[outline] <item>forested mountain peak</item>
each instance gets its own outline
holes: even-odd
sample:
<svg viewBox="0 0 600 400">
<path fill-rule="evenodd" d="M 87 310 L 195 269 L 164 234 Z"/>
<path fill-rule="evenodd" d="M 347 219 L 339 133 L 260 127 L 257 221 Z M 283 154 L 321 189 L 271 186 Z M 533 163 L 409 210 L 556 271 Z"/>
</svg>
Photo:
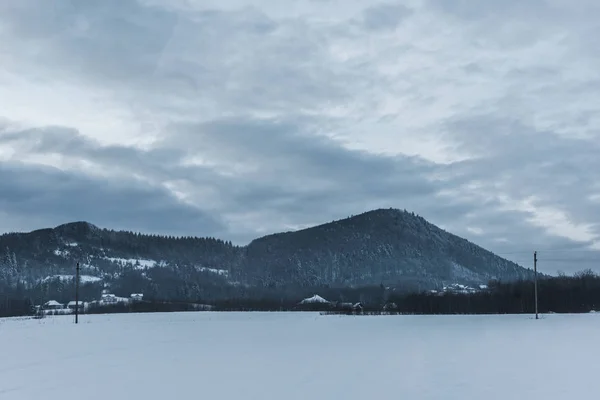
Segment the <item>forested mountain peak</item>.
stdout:
<svg viewBox="0 0 600 400">
<path fill-rule="evenodd" d="M 293 277 L 302 285 L 329 284 L 342 285 L 384 282 L 389 284 L 412 281 L 435 283 L 452 281 L 485 282 L 490 279 L 511 280 L 530 276 L 531 272 L 464 239 L 443 230 L 414 213 L 395 209 L 379 209 L 298 231 L 269 235 L 253 241 L 247 246 L 245 271 L 264 284 L 278 286 Z"/>
<path fill-rule="evenodd" d="M 346 287 L 383 284 L 415 290 L 438 287 L 448 283 L 485 283 L 492 279 L 509 281 L 529 277 L 533 273 L 464 239 L 443 230 L 413 213 L 396 209 L 379 209 L 298 231 L 274 234 L 258 238 L 246 246 L 235 246 L 229 241 L 215 238 L 179 237 L 110 230 L 82 221 L 64 224 L 51 229 L 42 229 L 27 233 L 13 233 L 0 236 L 0 269 L 5 271 L 0 277 L 7 283 L 21 282 L 27 285 L 35 285 L 54 276 L 71 276 L 78 261 L 82 267 L 82 273 L 93 278 L 98 287 L 120 288 L 124 292 L 150 292 L 162 297 L 208 297 L 231 292 L 235 288 L 271 288 Z"/>
</svg>

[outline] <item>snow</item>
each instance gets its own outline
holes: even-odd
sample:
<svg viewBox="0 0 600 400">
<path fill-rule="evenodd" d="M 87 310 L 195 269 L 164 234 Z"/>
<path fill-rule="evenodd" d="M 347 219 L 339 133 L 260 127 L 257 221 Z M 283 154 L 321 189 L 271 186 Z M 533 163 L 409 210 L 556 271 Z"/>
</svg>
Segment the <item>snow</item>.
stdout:
<svg viewBox="0 0 600 400">
<path fill-rule="evenodd" d="M 70 243 L 66 243 L 67 246 L 72 247 L 78 247 L 78 243 L 74 242 Z"/>
<path fill-rule="evenodd" d="M 132 399 L 161 400 L 174 398 L 243 399 L 279 400 L 332 399 L 358 400 L 375 398 L 504 400 L 509 399 L 541 399 L 545 400 L 594 398 L 600 387 L 595 366 L 600 355 L 596 340 L 600 335 L 600 319 L 597 314 L 567 315 L 545 315 L 537 321 L 528 316 L 323 316 L 313 313 L 201 313 L 82 315 L 78 326 L 73 324 L 74 316 L 56 316 L 38 320 L 0 319 L 0 399 L 5 400 L 43 399 L 48 400 L 128 400 Z M 77 371 L 77 379 L 65 379 L 69 371 Z"/>
<path fill-rule="evenodd" d="M 223 276 L 227 276 L 229 275 L 229 271 L 227 270 L 211 268 L 203 267 L 198 267 L 197 270 L 201 272 L 209 272 Z"/>
<path fill-rule="evenodd" d="M 104 259 L 126 266 L 126 265 L 130 265 L 138 269 L 144 269 L 156 267 L 158 265 L 163 265 L 163 263 L 160 263 L 154 260 L 144 259 L 130 259 L 110 257 L 104 257 Z"/>
<path fill-rule="evenodd" d="M 467 281 L 475 280 L 476 281 L 484 278 L 478 274 L 470 269 L 464 266 L 454 262 L 452 264 L 452 272 L 456 280 L 460 280 Z"/>
<path fill-rule="evenodd" d="M 309 298 L 307 298 L 301 301 L 300 304 L 319 303 L 328 303 L 330 302 L 326 300 L 320 296 L 316 294 L 315 295 Z"/>
<path fill-rule="evenodd" d="M 449 292 L 465 294 L 474 293 L 478 291 L 478 289 L 462 284 L 455 283 L 450 285 L 442 287 L 444 292 Z"/>
<path fill-rule="evenodd" d="M 64 250 L 56 249 L 53 253 L 57 256 L 63 257 L 67 257 L 70 253 L 68 250 Z"/>
<path fill-rule="evenodd" d="M 48 276 L 41 281 L 45 282 L 49 280 L 55 279 L 58 278 L 63 281 L 69 281 L 75 279 L 75 275 L 70 275 L 60 274 L 62 275 L 58 275 Z M 80 275 L 80 283 L 94 283 L 102 280 L 102 278 L 96 276 L 86 275 Z"/>
</svg>

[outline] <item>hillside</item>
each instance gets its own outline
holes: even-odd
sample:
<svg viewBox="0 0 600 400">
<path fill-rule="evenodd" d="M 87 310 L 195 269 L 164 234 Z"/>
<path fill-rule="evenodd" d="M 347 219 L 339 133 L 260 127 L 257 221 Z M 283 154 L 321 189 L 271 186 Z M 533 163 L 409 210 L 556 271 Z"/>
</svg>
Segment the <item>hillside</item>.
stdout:
<svg viewBox="0 0 600 400">
<path fill-rule="evenodd" d="M 531 276 L 531 272 L 468 241 L 447 232 L 411 213 L 390 209 L 374 211 L 307 229 L 261 237 L 242 247 L 216 238 L 168 237 L 102 229 L 86 222 L 77 222 L 26 233 L 11 233 L 0 236 L 0 285 L 34 293 L 41 298 L 53 296 L 65 301 L 72 297 L 72 277 L 76 263 L 80 262 L 84 285 L 83 296 L 94 297 L 105 287 L 118 294 L 141 292 L 154 298 L 175 299 L 215 299 L 233 296 L 254 296 L 262 290 L 278 291 L 278 295 L 294 288 L 373 286 L 382 284 L 413 290 L 439 287 L 449 283 L 487 283 L 489 279 L 514 280 Z"/>
<path fill-rule="evenodd" d="M 336 285 L 349 285 L 383 283 L 392 284 L 410 280 L 439 285 L 445 282 L 485 283 L 491 279 L 510 281 L 531 276 L 532 272 L 498 256 L 464 239 L 443 230 L 412 213 L 392 209 L 386 210 L 380 209 L 356 216 L 295 232 L 270 235 L 251 242 L 245 249 L 243 273 L 245 279 L 270 285 L 280 285 L 292 281 L 299 285 L 312 286 L 323 284 Z"/>
<path fill-rule="evenodd" d="M 229 286 L 229 267 L 239 263 L 241 249 L 228 242 L 213 238 L 171 237 L 101 229 L 87 222 L 77 222 L 59 226 L 53 229 L 44 229 L 26 233 L 11 233 L 0 236 L 0 284 L 31 288 L 43 298 L 50 296 L 66 302 L 72 295 L 72 286 L 69 281 L 73 279 L 76 263 L 80 261 L 84 298 L 96 298 L 104 286 L 122 295 L 134 292 L 142 292 L 155 298 L 183 298 L 198 297 L 205 294 L 218 294 L 219 290 Z"/>
</svg>

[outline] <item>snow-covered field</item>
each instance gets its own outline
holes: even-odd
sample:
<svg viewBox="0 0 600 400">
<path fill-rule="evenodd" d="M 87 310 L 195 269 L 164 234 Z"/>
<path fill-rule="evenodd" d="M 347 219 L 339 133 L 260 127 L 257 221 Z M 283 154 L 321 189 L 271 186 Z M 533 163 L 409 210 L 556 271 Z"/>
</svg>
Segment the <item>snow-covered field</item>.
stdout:
<svg viewBox="0 0 600 400">
<path fill-rule="evenodd" d="M 79 325 L 74 325 L 72 316 L 50 317 L 42 320 L 0 319 L 0 400 L 59 400 L 82 399 L 92 400 L 241 399 L 256 400 L 377 399 L 520 399 L 535 400 L 596 398 L 600 390 L 597 367 L 600 356 L 600 314 L 546 316 L 537 321 L 528 316 L 322 316 L 311 313 L 174 313 L 170 314 L 130 314 L 81 317 Z"/>
</svg>

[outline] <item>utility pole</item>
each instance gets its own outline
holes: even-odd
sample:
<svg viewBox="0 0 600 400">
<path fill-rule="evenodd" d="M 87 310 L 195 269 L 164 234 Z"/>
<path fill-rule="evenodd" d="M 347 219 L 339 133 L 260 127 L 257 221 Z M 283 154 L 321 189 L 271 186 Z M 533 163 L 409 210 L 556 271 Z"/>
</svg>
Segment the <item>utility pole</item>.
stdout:
<svg viewBox="0 0 600 400">
<path fill-rule="evenodd" d="M 79 304 L 79 287 L 80 275 L 79 277 L 80 271 L 80 264 L 81 263 L 77 262 L 76 267 L 76 280 L 75 285 L 76 283 L 75 300 L 75 323 L 78 324 Z"/>
<path fill-rule="evenodd" d="M 537 277 L 537 251 L 535 251 L 534 254 L 534 287 L 535 307 L 535 318 L 539 320 L 538 311 L 538 298 Z"/>
</svg>

